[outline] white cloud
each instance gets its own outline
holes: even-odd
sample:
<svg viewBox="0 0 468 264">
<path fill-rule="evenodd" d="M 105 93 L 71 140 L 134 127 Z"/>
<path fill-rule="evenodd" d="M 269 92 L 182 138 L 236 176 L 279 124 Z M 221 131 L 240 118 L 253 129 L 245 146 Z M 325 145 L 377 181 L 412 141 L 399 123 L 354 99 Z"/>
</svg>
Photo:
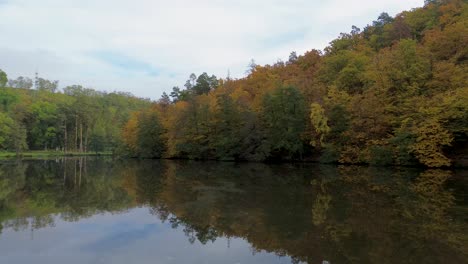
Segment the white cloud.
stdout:
<svg viewBox="0 0 468 264">
<path fill-rule="evenodd" d="M 36 67 L 42 76 L 52 79 L 60 79 L 62 85 L 79 83 L 103 90 L 116 90 L 129 91 L 139 96 L 157 98 L 164 91 L 169 91 L 173 85 L 181 85 L 191 72 L 200 73 L 204 71 L 224 78 L 229 68 L 233 76 L 241 78 L 251 57 L 261 64 L 272 63 L 278 58 L 286 59 L 290 51 L 301 53 L 314 48 L 321 49 L 341 32 L 349 31 L 352 25 L 363 27 L 384 11 L 394 14 L 423 4 L 422 0 L 402 0 L 362 1 L 356 2 L 340 0 L 325 1 L 287 0 L 241 0 L 237 1 L 205 0 L 198 1 L 104 0 L 97 1 L 87 0 L 76 1 L 70 0 L 9 0 L 0 3 L 0 67 L 12 77 L 20 75 L 32 76 Z M 127 74 L 111 62 L 129 58 L 138 68 L 128 70 L 133 74 Z M 103 51 L 121 58 L 105 60 L 93 55 Z M 158 70 L 158 74 L 149 74 L 141 65 Z"/>
</svg>

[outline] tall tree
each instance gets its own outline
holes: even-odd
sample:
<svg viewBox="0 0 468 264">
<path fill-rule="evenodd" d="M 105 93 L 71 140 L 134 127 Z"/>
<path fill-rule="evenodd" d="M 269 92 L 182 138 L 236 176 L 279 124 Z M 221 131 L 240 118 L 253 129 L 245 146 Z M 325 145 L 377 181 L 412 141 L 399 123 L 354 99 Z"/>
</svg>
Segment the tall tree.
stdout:
<svg viewBox="0 0 468 264">
<path fill-rule="evenodd" d="M 57 91 L 59 81 L 55 80 L 56 81 L 52 81 L 45 79 L 41 78 L 37 78 L 36 81 L 36 89 L 40 91 L 46 91 L 54 93 Z"/>
<path fill-rule="evenodd" d="M 0 69 L 0 88 L 3 87 L 5 87 L 8 81 L 8 79 L 7 75 L 4 71 Z"/>
<path fill-rule="evenodd" d="M 271 94 L 267 94 L 264 99 L 262 115 L 266 130 L 265 139 L 263 144 L 265 148 L 270 149 L 270 156 L 274 158 L 279 158 L 284 157 L 289 159 L 302 157 L 304 143 L 301 137 L 305 131 L 306 117 L 306 112 L 304 98 L 297 88 L 293 87 L 280 87 Z"/>
<path fill-rule="evenodd" d="M 215 75 L 210 76 L 205 72 L 199 76 L 196 80 L 196 84 L 191 88 L 194 92 L 196 95 L 200 95 L 209 93 L 211 90 L 215 89 L 218 85 L 218 81 Z"/>
<path fill-rule="evenodd" d="M 27 89 L 31 89 L 33 85 L 33 80 L 27 77 L 19 76 L 17 79 L 8 81 L 8 85 L 13 88 Z"/>
</svg>

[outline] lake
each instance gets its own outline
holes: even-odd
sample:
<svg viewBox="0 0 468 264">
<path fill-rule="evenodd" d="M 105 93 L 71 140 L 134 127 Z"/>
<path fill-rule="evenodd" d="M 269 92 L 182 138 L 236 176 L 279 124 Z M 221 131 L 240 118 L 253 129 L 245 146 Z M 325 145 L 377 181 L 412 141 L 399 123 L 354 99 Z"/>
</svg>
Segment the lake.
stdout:
<svg viewBox="0 0 468 264">
<path fill-rule="evenodd" d="M 109 158 L 62 158 L 52 160 L 0 161 L 0 263 L 189 263 L 331 263 L 468 263 L 468 171 L 427 170 L 403 168 L 382 168 L 309 164 L 281 164 L 202 162 L 155 160 L 113 160 Z"/>
</svg>

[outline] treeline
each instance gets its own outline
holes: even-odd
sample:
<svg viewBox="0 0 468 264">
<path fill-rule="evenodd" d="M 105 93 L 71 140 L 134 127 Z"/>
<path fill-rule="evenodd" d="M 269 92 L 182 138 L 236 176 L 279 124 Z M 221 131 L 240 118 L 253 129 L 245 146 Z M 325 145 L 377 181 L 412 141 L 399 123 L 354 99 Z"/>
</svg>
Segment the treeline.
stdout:
<svg viewBox="0 0 468 264">
<path fill-rule="evenodd" d="M 129 113 L 150 107 L 150 100 L 141 99 L 126 93 L 111 93 L 101 92 L 78 85 L 68 86 L 59 91 L 58 86 L 58 81 L 50 81 L 36 76 L 34 82 L 28 77 L 19 77 L 15 80 L 8 80 L 6 73 L 0 70 L 0 150 L 13 151 L 19 154 L 26 150 L 53 150 L 65 152 L 115 151 L 121 144 L 121 129 L 130 117 Z"/>
<path fill-rule="evenodd" d="M 323 51 L 312 50 L 300 56 L 293 52 L 288 61 L 262 66 L 252 63 L 247 77 L 240 79 L 221 79 L 205 74 L 190 77 L 184 89 L 174 88 L 170 96 L 166 94 L 150 108 L 134 114 L 124 128 L 123 139 L 129 155 L 143 157 L 157 157 L 230 160 L 316 160 L 349 164 L 408 165 L 422 164 L 431 167 L 453 166 L 453 160 L 467 155 L 468 111 L 468 2 L 463 0 L 427 1 L 423 7 L 403 12 L 393 17 L 385 13 L 362 30 L 353 26 L 351 33 L 343 33 Z"/>
</svg>

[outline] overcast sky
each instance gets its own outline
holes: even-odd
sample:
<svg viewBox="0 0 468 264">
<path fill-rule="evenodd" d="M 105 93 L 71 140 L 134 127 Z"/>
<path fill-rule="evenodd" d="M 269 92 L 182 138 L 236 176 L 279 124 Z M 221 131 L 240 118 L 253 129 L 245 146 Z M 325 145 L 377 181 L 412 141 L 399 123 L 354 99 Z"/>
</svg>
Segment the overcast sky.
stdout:
<svg viewBox="0 0 468 264">
<path fill-rule="evenodd" d="M 338 0 L 325 1 L 311 0 L 201 0 L 195 1 L 181 0 L 0 0 L 0 68 L 12 78 L 23 76 L 33 77 L 36 69 L 41 77 L 60 81 L 60 87 L 73 84 L 79 84 L 99 90 L 114 91 L 128 91 L 140 97 L 159 98 L 163 91 L 170 92 L 173 86 L 183 86 L 190 73 L 200 74 L 206 72 L 225 78 L 229 70 L 233 78 L 243 77 L 250 60 L 254 59 L 257 64 L 271 64 L 279 59 L 286 60 L 291 50 L 301 54 L 310 49 L 322 49 L 341 32 L 349 32 L 353 24 L 362 28 L 385 11 L 392 15 L 423 5 L 424 0 L 364 0 L 360 1 Z"/>
</svg>

